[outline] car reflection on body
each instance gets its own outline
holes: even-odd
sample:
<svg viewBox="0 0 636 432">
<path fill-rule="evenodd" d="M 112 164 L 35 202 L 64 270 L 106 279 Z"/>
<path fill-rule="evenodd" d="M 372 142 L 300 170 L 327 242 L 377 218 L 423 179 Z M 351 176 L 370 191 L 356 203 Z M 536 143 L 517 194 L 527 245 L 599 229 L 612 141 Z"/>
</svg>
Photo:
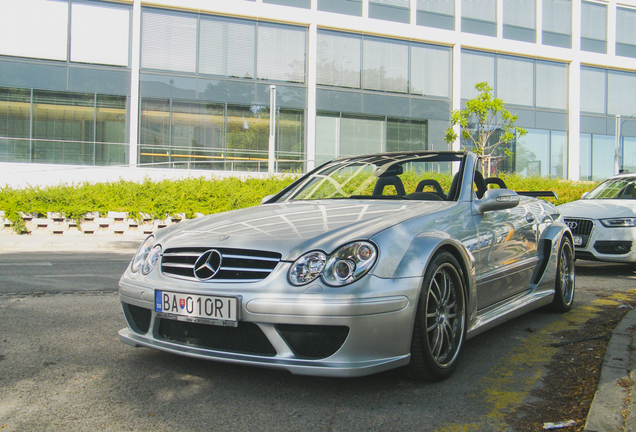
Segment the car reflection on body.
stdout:
<svg viewBox="0 0 636 432">
<path fill-rule="evenodd" d="M 127 326 L 118 333 L 124 343 L 200 358 L 287 370 L 296 374 L 342 377 L 360 376 L 400 367 L 408 377 L 437 381 L 448 377 L 457 365 L 466 339 L 529 310 L 547 305 L 563 313 L 571 308 L 575 290 L 572 235 L 553 204 L 508 190 L 499 179 L 484 179 L 478 169 L 481 160 L 470 152 L 404 152 L 342 158 L 323 164 L 258 206 L 201 218 L 160 230 L 144 242 L 120 281 L 120 297 Z M 505 188 L 486 189 L 489 182 L 497 182 Z"/>
<path fill-rule="evenodd" d="M 633 246 L 636 239 L 636 174 L 621 174 L 606 180 L 600 184 L 580 200 L 565 204 L 558 207 L 565 219 L 566 223 L 572 230 L 577 259 L 624 263 L 636 263 L 636 251 Z"/>
</svg>

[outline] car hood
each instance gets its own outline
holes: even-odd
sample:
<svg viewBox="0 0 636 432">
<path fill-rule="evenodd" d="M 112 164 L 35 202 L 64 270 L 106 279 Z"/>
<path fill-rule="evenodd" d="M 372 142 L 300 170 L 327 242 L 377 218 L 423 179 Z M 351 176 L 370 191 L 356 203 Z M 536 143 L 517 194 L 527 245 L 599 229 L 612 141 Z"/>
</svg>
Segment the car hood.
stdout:
<svg viewBox="0 0 636 432">
<path fill-rule="evenodd" d="M 333 252 L 335 248 L 354 240 L 368 239 L 375 234 L 394 225 L 417 216 L 435 213 L 455 205 L 455 202 L 392 201 L 364 200 L 326 200 L 320 201 L 298 202 L 267 204 L 240 210 L 212 215 L 171 226 L 157 232 L 157 240 L 164 248 L 189 247 L 240 248 L 272 251 L 281 253 L 282 259 L 292 261 L 305 252 L 312 250 L 321 250 L 327 253 Z"/>
<path fill-rule="evenodd" d="M 570 217 L 594 219 L 600 219 L 616 217 L 633 217 L 636 212 L 636 200 L 608 199 L 592 199 L 590 200 L 580 200 L 558 206 L 558 211 L 565 217 Z"/>
</svg>

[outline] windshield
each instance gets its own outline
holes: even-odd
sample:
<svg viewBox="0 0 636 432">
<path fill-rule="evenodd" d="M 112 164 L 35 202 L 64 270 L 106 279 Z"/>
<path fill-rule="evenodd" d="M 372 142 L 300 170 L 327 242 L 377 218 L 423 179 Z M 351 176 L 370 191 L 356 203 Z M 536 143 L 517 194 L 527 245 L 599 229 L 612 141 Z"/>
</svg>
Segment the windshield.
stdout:
<svg viewBox="0 0 636 432">
<path fill-rule="evenodd" d="M 451 189 L 453 177 L 452 172 L 459 170 L 464 157 L 463 153 L 446 152 L 430 153 L 389 154 L 342 159 L 332 161 L 304 178 L 293 188 L 286 192 L 278 201 L 288 201 L 330 199 L 400 199 L 438 201 L 455 199 Z"/>
<path fill-rule="evenodd" d="M 618 178 L 609 179 L 600 184 L 587 195 L 584 199 L 636 199 L 636 177 L 624 177 Z"/>
</svg>

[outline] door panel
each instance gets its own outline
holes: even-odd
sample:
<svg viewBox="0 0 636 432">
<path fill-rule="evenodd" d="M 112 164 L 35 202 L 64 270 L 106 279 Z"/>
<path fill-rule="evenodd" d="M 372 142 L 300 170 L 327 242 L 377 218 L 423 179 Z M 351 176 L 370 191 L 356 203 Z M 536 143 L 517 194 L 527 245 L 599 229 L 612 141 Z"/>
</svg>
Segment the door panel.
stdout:
<svg viewBox="0 0 636 432">
<path fill-rule="evenodd" d="M 506 210 L 494 211 L 473 215 L 478 232 L 479 240 L 478 251 L 476 255 L 477 300 L 479 309 L 489 306 L 521 292 L 529 287 L 532 272 L 538 261 L 537 246 L 537 219 L 529 204 L 529 199 L 522 197 L 519 206 Z"/>
</svg>

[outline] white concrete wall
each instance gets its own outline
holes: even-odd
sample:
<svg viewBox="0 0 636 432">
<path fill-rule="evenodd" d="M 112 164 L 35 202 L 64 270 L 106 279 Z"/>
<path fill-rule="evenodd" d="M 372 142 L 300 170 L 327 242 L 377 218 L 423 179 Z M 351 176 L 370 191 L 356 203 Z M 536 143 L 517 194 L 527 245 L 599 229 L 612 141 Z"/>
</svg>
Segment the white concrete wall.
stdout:
<svg viewBox="0 0 636 432">
<path fill-rule="evenodd" d="M 252 177 L 265 177 L 268 173 L 255 173 L 231 171 L 184 170 L 178 169 L 159 169 L 132 167 L 128 166 L 106 167 L 67 165 L 42 164 L 0 163 L 0 187 L 7 187 L 18 189 L 29 187 L 40 187 L 80 184 L 85 182 L 92 183 L 116 182 L 122 179 L 137 182 L 142 182 L 146 179 L 157 181 L 168 179 L 201 178 L 216 178 L 237 177 L 241 178 Z"/>
</svg>

